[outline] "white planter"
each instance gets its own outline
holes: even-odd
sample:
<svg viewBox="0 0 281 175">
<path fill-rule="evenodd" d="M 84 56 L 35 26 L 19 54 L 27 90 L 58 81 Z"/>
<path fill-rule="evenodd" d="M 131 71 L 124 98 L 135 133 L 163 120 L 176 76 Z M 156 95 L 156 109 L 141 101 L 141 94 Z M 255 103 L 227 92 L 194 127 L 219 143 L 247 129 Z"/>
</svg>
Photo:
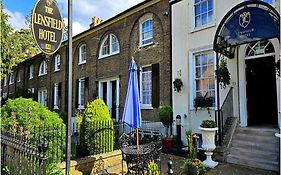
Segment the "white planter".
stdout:
<svg viewBox="0 0 281 175">
<path fill-rule="evenodd" d="M 213 155 L 213 151 L 216 147 L 215 142 L 215 132 L 219 129 L 217 128 L 205 128 L 199 127 L 199 128 L 201 131 L 203 141 L 202 148 L 205 150 L 206 160 L 204 161 L 203 162 L 204 165 L 209 168 L 213 168 L 217 166 L 218 164 L 218 162 L 213 161 L 211 156 Z"/>
</svg>

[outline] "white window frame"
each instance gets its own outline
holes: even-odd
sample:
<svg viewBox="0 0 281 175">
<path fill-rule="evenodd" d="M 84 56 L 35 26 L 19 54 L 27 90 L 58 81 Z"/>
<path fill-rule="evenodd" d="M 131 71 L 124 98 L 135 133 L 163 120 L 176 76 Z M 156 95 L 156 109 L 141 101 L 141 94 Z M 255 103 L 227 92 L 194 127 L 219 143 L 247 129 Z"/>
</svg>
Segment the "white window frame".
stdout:
<svg viewBox="0 0 281 175">
<path fill-rule="evenodd" d="M 153 44 L 154 43 L 153 38 L 153 33 L 154 33 L 153 30 L 153 15 L 150 13 L 145 15 L 139 20 L 139 46 L 142 47 Z M 143 44 L 144 38 L 143 40 L 142 33 L 142 24 L 148 21 L 151 20 L 152 22 L 152 28 L 151 33 L 152 31 L 152 36 L 151 38 L 147 38 L 144 40 L 147 40 L 152 39 L 152 41 L 148 43 Z"/>
<path fill-rule="evenodd" d="M 99 59 L 103 58 L 117 54 L 121 53 L 120 52 L 120 46 L 119 41 L 117 36 L 113 34 L 107 34 L 109 35 L 105 36 L 101 43 L 99 54 Z M 103 49 L 103 47 L 105 43 L 109 38 L 109 52 L 108 54 L 104 54 L 102 53 Z M 118 49 L 116 51 L 112 51 L 113 49 L 113 37 L 115 37 L 117 42 Z"/>
<path fill-rule="evenodd" d="M 152 78 L 152 65 L 146 65 L 148 66 L 144 66 L 140 68 L 139 78 L 140 80 L 139 79 L 140 84 L 139 82 L 140 86 L 140 103 L 141 109 L 153 109 L 152 104 L 152 95 L 153 91 L 152 86 L 153 81 Z M 151 72 L 151 104 L 143 104 L 143 83 L 142 79 L 144 71 L 143 73 L 143 69 L 148 68 L 150 67 L 151 69 L 151 71 L 145 71 L 147 72 Z"/>
<path fill-rule="evenodd" d="M 6 77 L 4 77 L 4 86 L 7 86 L 8 78 Z"/>
<path fill-rule="evenodd" d="M 9 80 L 9 85 L 15 84 L 14 83 L 14 74 L 11 74 Z"/>
<path fill-rule="evenodd" d="M 17 73 L 17 82 L 21 82 L 21 71 L 20 69 Z"/>
<path fill-rule="evenodd" d="M 195 5 L 195 0 L 192 0 L 192 16 L 193 26 L 193 30 L 190 32 L 193 32 L 207 28 L 215 26 L 215 19 L 216 15 L 215 10 L 215 6 L 216 0 L 212 0 L 213 2 L 213 7 L 212 12 L 213 10 L 213 15 L 212 20 L 208 22 L 205 24 L 197 26 L 196 25 L 195 15 L 196 15 L 195 9 L 196 3 Z M 211 1 L 209 0 L 202 0 L 205 1 Z M 208 21 L 208 14 L 207 16 L 207 21 Z M 207 8 L 207 13 L 209 12 Z"/>
<path fill-rule="evenodd" d="M 58 87 L 59 89 L 59 84 L 58 83 L 54 83 L 54 91 L 53 89 L 54 93 L 53 96 L 54 94 L 54 104 L 53 109 L 57 110 L 58 108 L 59 110 L 59 105 L 58 107 L 59 103 L 58 89 L 59 91 Z"/>
<path fill-rule="evenodd" d="M 28 91 L 32 93 L 34 93 L 34 88 L 28 88 Z"/>
<path fill-rule="evenodd" d="M 85 104 L 85 78 L 80 78 L 78 82 L 78 109 L 85 109 L 84 104 L 85 106 L 84 102 Z M 83 100 L 83 104 L 82 102 Z"/>
<path fill-rule="evenodd" d="M 79 64 L 77 65 L 85 64 L 86 63 L 87 55 L 86 56 L 87 51 L 86 44 L 82 44 L 79 48 Z M 84 48 L 85 46 L 85 50 L 81 50 Z M 82 59 L 83 58 L 85 59 Z"/>
<path fill-rule="evenodd" d="M 38 93 L 38 103 L 42 104 L 43 106 L 47 107 L 47 90 L 45 89 L 43 90 L 39 90 Z"/>
<path fill-rule="evenodd" d="M 42 76 L 47 74 L 47 65 L 46 61 L 42 61 L 40 64 L 39 69 L 39 76 Z"/>
<path fill-rule="evenodd" d="M 54 72 L 60 71 L 61 59 L 60 55 L 59 54 L 55 56 L 54 63 L 55 61 L 54 68 Z"/>
<path fill-rule="evenodd" d="M 212 53 L 214 57 L 214 70 L 215 96 L 215 105 L 212 107 L 210 107 L 208 108 L 213 110 L 216 109 L 217 101 L 216 88 L 217 90 L 217 80 L 215 75 L 216 67 L 216 57 L 215 53 L 212 49 L 208 47 L 208 48 L 198 50 L 190 51 L 189 54 L 189 80 L 190 88 L 189 97 L 190 95 L 189 104 L 190 104 L 189 106 L 190 110 L 195 110 L 194 104 L 194 100 L 196 96 L 196 80 L 195 76 L 196 72 L 195 67 L 196 67 L 195 56 L 201 54 L 208 54 Z M 200 108 L 201 107 L 197 108 L 200 109 Z"/>
<path fill-rule="evenodd" d="M 34 77 L 34 71 L 35 73 L 34 69 L 34 65 L 32 65 L 34 64 L 30 65 L 29 70 L 29 79 L 33 79 Z"/>
</svg>

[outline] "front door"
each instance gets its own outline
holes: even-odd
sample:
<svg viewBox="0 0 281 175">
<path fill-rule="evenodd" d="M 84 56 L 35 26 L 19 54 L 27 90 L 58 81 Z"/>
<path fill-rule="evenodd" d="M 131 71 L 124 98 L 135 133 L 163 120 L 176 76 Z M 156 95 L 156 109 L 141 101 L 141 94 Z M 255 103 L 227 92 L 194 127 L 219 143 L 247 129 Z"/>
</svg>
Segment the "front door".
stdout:
<svg viewBox="0 0 281 175">
<path fill-rule="evenodd" d="M 276 85 L 275 64 L 275 60 L 274 56 L 269 56 L 271 57 L 266 57 L 246 60 L 246 83 L 247 101 L 248 125 L 277 125 L 277 94 Z"/>
</svg>

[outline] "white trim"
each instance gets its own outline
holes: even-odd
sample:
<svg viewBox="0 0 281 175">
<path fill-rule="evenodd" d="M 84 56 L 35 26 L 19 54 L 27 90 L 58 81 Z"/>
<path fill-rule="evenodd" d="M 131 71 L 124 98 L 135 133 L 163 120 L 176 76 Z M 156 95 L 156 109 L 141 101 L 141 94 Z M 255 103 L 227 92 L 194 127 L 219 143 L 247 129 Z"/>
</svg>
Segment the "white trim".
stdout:
<svg viewBox="0 0 281 175">
<path fill-rule="evenodd" d="M 84 101 L 85 103 L 85 78 L 83 77 L 84 78 L 80 78 L 78 81 L 78 108 L 76 109 L 85 109 L 84 105 L 86 104 L 81 104 L 82 102 L 82 93 L 81 95 L 82 91 L 82 82 L 84 82 L 84 95 L 83 93 L 84 97 L 83 95 Z"/>
<path fill-rule="evenodd" d="M 38 93 L 38 103 L 39 103 L 46 107 L 47 105 L 47 90 L 45 89 L 41 90 L 39 90 Z"/>
<path fill-rule="evenodd" d="M 61 65 L 61 56 L 59 54 L 55 56 L 55 59 L 54 60 L 55 63 L 54 63 L 54 72 L 60 71 L 60 65 Z M 58 59 L 59 59 L 59 62 L 58 62 Z M 59 63 L 59 64 L 58 64 Z"/>
<path fill-rule="evenodd" d="M 29 67 L 29 79 L 33 79 L 34 78 L 34 74 L 35 70 L 34 71 L 34 66 L 32 63 Z M 32 68 L 32 69 L 31 70 L 31 68 Z"/>
<path fill-rule="evenodd" d="M 191 14 L 192 19 L 191 20 L 192 22 L 191 33 L 206 29 L 212 27 L 214 27 L 216 24 L 216 0 L 213 0 L 213 18 L 211 22 L 210 20 L 210 22 L 203 25 L 197 26 L 196 28 L 195 23 L 195 0 L 192 0 L 191 6 L 192 10 L 191 9 L 192 13 L 192 16 Z M 205 0 L 208 1 L 210 0 Z"/>
<path fill-rule="evenodd" d="M 46 61 L 42 61 L 40 64 L 39 69 L 39 75 L 37 76 L 42 76 L 47 74 L 47 68 L 48 70 Z M 43 72 L 41 72 L 41 69 L 43 69 Z"/>
<path fill-rule="evenodd" d="M 54 104 L 53 109 L 59 109 L 58 104 L 58 97 L 59 99 L 58 94 L 58 88 L 59 84 L 58 83 L 54 83 Z"/>
<path fill-rule="evenodd" d="M 78 65 L 85 64 L 87 59 L 87 55 L 86 57 L 87 53 L 87 51 L 86 44 L 82 44 L 79 48 L 79 61 Z M 85 47 L 85 51 L 86 49 L 85 54 L 85 60 L 82 60 L 82 47 Z"/>
<path fill-rule="evenodd" d="M 15 84 L 14 83 L 14 74 L 11 74 L 9 80 L 9 85 Z"/>
<path fill-rule="evenodd" d="M 120 53 L 120 47 L 119 40 L 117 36 L 111 33 L 107 35 L 106 35 L 102 41 L 100 46 L 99 55 L 98 59 L 100 59 L 110 56 L 115 55 Z M 104 54 L 104 55 L 102 54 L 103 46 L 105 42 L 108 38 L 109 40 L 109 54 Z M 114 36 L 117 40 L 118 50 L 113 52 L 112 51 L 112 39 Z"/>
<path fill-rule="evenodd" d="M 17 73 L 17 82 L 21 82 L 21 71 L 20 69 Z"/>
<path fill-rule="evenodd" d="M 266 57 L 270 56 L 274 56 L 276 54 L 274 53 L 270 53 L 266 54 L 259 55 L 247 57 L 244 56 L 245 60 L 253 59 Z"/>
<path fill-rule="evenodd" d="M 154 34 L 153 29 L 153 14 L 151 13 L 150 13 L 143 15 L 139 20 L 139 47 L 143 47 L 145 46 L 152 45 L 154 43 L 153 40 L 154 36 L 153 38 L 153 32 Z M 142 38 L 142 24 L 147 21 L 150 20 L 152 21 L 152 37 L 147 39 L 152 39 L 152 41 L 148 43 L 142 44 L 143 39 Z"/>
<path fill-rule="evenodd" d="M 151 67 L 151 83 L 153 83 L 152 80 L 153 82 L 152 77 L 152 65 L 150 65 L 152 64 L 140 67 L 139 79 L 140 89 L 139 87 L 140 91 L 139 93 L 140 95 L 140 105 L 141 109 L 149 109 L 149 110 L 153 109 L 152 104 L 152 99 L 153 89 L 151 89 L 152 94 L 151 95 L 151 104 L 143 104 L 143 93 L 142 89 L 143 91 L 142 87 L 143 85 L 142 78 L 143 70 L 144 68 L 148 68 Z"/>
<path fill-rule="evenodd" d="M 7 86 L 8 78 L 6 77 L 4 77 L 4 86 Z"/>
</svg>

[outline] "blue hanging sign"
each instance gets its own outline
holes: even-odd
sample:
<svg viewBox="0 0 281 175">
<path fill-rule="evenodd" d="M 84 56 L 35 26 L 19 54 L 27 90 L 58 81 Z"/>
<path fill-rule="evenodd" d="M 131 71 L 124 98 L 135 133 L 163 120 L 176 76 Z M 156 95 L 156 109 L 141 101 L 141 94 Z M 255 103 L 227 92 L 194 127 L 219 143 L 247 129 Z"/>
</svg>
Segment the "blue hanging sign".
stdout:
<svg viewBox="0 0 281 175">
<path fill-rule="evenodd" d="M 249 8 L 244 8 L 240 10 L 231 17 L 225 24 L 222 30 L 222 31 L 221 35 L 226 42 L 226 46 L 234 46 L 257 41 L 278 37 L 279 35 L 278 27 L 276 27 L 276 22 L 274 21 L 272 16 L 266 11 L 260 8 L 256 7 L 247 7 Z"/>
</svg>

